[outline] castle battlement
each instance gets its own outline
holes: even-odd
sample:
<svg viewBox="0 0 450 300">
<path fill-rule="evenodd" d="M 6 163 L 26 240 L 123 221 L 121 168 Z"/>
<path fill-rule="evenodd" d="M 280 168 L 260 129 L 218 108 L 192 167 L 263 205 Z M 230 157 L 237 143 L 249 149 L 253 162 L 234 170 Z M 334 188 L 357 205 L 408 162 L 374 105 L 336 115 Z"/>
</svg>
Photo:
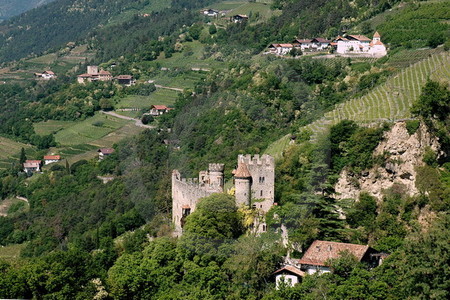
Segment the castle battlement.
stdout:
<svg viewBox="0 0 450 300">
<path fill-rule="evenodd" d="M 208 168 L 210 172 L 223 172 L 224 170 L 224 164 L 216 163 L 210 163 Z"/>
<path fill-rule="evenodd" d="M 238 160 L 239 158 L 239 161 L 244 163 L 248 165 L 253 165 L 264 166 L 262 165 L 268 166 L 274 168 L 275 166 L 275 162 L 274 158 L 266 154 L 265 154 L 261 156 L 259 154 L 255 154 L 253 157 L 249 154 L 245 154 L 247 155 L 239 155 Z"/>
</svg>

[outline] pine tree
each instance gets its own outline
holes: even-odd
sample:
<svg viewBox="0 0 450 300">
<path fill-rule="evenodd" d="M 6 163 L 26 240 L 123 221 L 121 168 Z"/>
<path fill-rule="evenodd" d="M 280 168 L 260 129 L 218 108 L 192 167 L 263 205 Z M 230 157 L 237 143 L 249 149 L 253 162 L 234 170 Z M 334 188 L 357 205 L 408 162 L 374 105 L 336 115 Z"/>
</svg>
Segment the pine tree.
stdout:
<svg viewBox="0 0 450 300">
<path fill-rule="evenodd" d="M 27 159 L 24 148 L 22 146 L 20 156 L 19 163 L 22 165 Z"/>
</svg>

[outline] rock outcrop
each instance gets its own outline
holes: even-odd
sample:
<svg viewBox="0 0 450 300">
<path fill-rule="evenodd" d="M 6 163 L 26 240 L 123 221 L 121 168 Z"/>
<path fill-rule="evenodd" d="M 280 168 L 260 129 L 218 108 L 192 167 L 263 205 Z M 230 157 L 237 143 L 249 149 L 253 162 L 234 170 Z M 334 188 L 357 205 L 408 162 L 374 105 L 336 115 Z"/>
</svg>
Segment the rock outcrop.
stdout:
<svg viewBox="0 0 450 300">
<path fill-rule="evenodd" d="M 343 170 L 335 187 L 337 199 L 358 199 L 361 192 L 367 192 L 371 195 L 381 200 L 383 191 L 391 187 L 395 184 L 402 184 L 410 197 L 418 193 L 415 183 L 416 177 L 415 168 L 424 164 L 422 160 L 426 148 L 429 147 L 440 155 L 440 146 L 437 139 L 427 129 L 425 125 L 421 124 L 417 131 L 411 135 L 407 131 L 405 122 L 401 121 L 394 124 L 392 128 L 384 134 L 384 140 L 379 144 L 375 150 L 374 155 L 384 155 L 386 159 L 385 163 L 380 166 L 376 166 L 359 174 L 352 173 L 347 170 Z"/>
</svg>

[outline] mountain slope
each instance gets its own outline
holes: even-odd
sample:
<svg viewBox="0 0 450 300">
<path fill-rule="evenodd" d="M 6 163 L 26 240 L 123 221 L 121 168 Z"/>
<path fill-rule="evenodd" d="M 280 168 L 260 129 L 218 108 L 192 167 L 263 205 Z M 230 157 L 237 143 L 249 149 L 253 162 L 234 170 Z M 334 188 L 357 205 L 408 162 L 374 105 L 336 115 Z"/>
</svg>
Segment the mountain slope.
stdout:
<svg viewBox="0 0 450 300">
<path fill-rule="evenodd" d="M 51 2 L 55 0 L 0 0 L 0 19 L 4 20 L 9 18 L 20 14 L 24 12 L 42 5 L 43 5 Z"/>
</svg>

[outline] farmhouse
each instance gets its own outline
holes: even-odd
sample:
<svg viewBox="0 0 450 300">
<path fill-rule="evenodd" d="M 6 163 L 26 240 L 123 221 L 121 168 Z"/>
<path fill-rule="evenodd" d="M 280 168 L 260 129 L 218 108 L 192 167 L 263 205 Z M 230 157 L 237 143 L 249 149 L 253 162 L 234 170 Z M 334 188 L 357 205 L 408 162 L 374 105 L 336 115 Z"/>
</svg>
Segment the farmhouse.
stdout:
<svg viewBox="0 0 450 300">
<path fill-rule="evenodd" d="M 44 156 L 44 164 L 47 165 L 51 163 L 54 163 L 60 161 L 61 159 L 60 155 L 46 155 L 48 156 Z"/>
<path fill-rule="evenodd" d="M 382 258 L 379 253 L 378 253 L 367 245 L 363 245 L 344 243 L 315 240 L 298 262 L 301 266 L 301 270 L 310 275 L 317 273 L 321 274 L 326 273 L 331 271 L 329 264 L 329 259 L 336 259 L 340 257 L 342 253 L 347 252 L 355 256 L 359 262 L 367 262 L 372 268 L 380 264 L 380 258 Z"/>
<path fill-rule="evenodd" d="M 26 174 L 31 174 L 34 172 L 40 172 L 41 162 L 41 160 L 26 160 L 25 163 L 23 163 L 24 172 L 28 173 Z"/>
<path fill-rule="evenodd" d="M 294 47 L 294 45 L 292 44 L 272 44 L 268 47 L 269 53 L 279 55 L 285 55 L 289 53 Z"/>
<path fill-rule="evenodd" d="M 129 75 L 120 75 L 114 78 L 117 80 L 117 83 L 126 86 L 130 86 L 135 84 L 135 79 L 134 81 L 133 76 Z"/>
<path fill-rule="evenodd" d="M 149 112 L 149 115 L 156 116 L 158 116 L 168 112 L 169 111 L 173 109 L 163 105 L 152 105 Z"/>
<path fill-rule="evenodd" d="M 248 16 L 247 15 L 237 14 L 239 15 L 235 15 L 231 17 L 231 22 L 237 23 L 241 23 L 246 21 L 248 20 Z"/>
<path fill-rule="evenodd" d="M 98 71 L 98 66 L 88 66 L 87 69 L 87 73 L 82 74 L 77 76 L 77 81 L 78 83 L 82 83 L 96 81 L 111 81 L 113 77 L 109 71 L 102 70 Z"/>
<path fill-rule="evenodd" d="M 106 157 L 112 154 L 115 150 L 112 148 L 102 148 L 98 149 L 99 160 L 103 160 Z"/>
<path fill-rule="evenodd" d="M 363 35 L 348 35 L 344 37 L 339 36 L 333 41 L 336 45 L 336 53 L 343 54 L 368 54 L 372 56 L 379 57 L 386 56 L 387 52 L 385 45 L 381 41 L 381 37 L 379 33 L 375 32 L 372 40 L 367 37 Z"/>
<path fill-rule="evenodd" d="M 203 10 L 203 14 L 209 17 L 215 17 L 219 15 L 219 11 L 218 10 L 210 9 L 205 9 L 207 10 Z"/>
<path fill-rule="evenodd" d="M 305 272 L 302 271 L 298 268 L 294 266 L 289 265 L 285 265 L 285 266 L 278 270 L 273 273 L 274 276 L 275 274 L 276 290 L 280 289 L 282 285 L 284 285 L 292 287 L 301 281 L 301 278 L 305 276 Z"/>
<path fill-rule="evenodd" d="M 293 47 L 299 48 L 303 51 L 322 51 L 327 50 L 330 46 L 330 41 L 324 38 L 316 37 L 318 38 L 308 39 L 296 39 L 291 43 L 295 46 Z"/>
<path fill-rule="evenodd" d="M 40 73 L 36 73 L 34 74 L 37 79 L 48 80 L 55 78 L 56 78 L 56 76 L 54 72 L 50 70 Z"/>
</svg>

